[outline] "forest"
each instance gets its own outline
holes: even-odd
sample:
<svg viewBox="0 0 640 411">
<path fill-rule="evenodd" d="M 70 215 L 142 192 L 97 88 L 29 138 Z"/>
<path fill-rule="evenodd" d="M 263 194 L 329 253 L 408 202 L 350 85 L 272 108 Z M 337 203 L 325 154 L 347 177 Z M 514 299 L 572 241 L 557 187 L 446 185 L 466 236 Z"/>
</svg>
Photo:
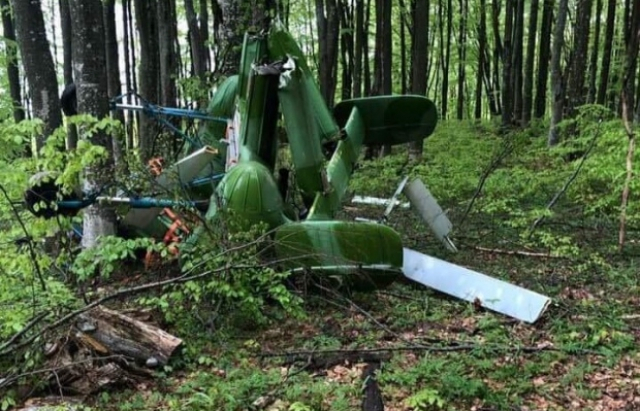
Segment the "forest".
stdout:
<svg viewBox="0 0 640 411">
<path fill-rule="evenodd" d="M 0 251 L 0 410 L 248 410 L 291 411 L 472 410 L 477 411 L 640 410 L 640 209 L 636 136 L 640 119 L 640 1 L 621 0 L 0 0 Z M 451 295 L 399 276 L 390 281 L 381 273 L 370 290 L 354 286 L 377 263 L 409 248 L 442 261 L 441 267 L 463 267 L 548 297 L 550 301 L 536 321 L 523 321 L 488 308 L 491 302 Z M 403 188 L 408 178 L 423 182 L 452 226 L 445 245 Z M 246 216 L 267 215 L 259 224 L 248 224 L 224 208 L 242 203 Z M 300 252 L 307 242 L 340 251 L 329 257 Z M 365 255 L 346 275 L 327 258 L 345 259 Z M 297 224 L 335 228 L 330 234 L 292 229 Z M 232 194 L 230 180 L 250 194 Z"/>
</svg>

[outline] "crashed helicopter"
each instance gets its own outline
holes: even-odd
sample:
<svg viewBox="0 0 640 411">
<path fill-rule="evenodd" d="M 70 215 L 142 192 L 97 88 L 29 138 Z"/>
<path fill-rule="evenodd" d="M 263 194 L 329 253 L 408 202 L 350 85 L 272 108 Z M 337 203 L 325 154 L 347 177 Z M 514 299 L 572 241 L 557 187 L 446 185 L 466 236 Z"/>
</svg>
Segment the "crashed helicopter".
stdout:
<svg viewBox="0 0 640 411">
<path fill-rule="evenodd" d="M 363 147 L 373 145 L 397 145 L 425 139 L 433 133 L 438 117 L 434 103 L 421 95 L 399 95 L 359 98 L 341 101 L 332 108 L 327 107 L 301 50 L 292 35 L 275 23 L 267 34 L 245 34 L 239 73 L 228 78 L 219 85 L 206 112 L 161 107 L 145 102 L 141 107 L 122 103 L 122 96 L 111 101 L 113 110 L 138 110 L 159 119 L 174 116 L 203 120 L 198 141 L 190 140 L 185 146 L 183 158 L 166 168 L 155 167 L 156 184 L 168 190 L 182 189 L 208 222 L 215 222 L 224 210 L 231 211 L 245 222 L 245 228 L 262 222 L 270 229 L 276 256 L 287 270 L 306 270 L 349 279 L 352 283 L 373 277 L 376 287 L 383 287 L 403 276 L 426 286 L 529 323 L 536 322 L 550 302 L 549 298 L 534 292 L 404 247 L 401 235 L 384 223 L 403 192 L 412 207 L 447 249 L 456 251 L 450 237 L 451 223 L 421 180 L 404 179 L 390 200 L 381 219 L 346 221 L 334 219 L 347 195 L 348 184 Z M 47 217 L 60 213 L 73 214 L 95 201 L 125 204 L 130 208 L 118 224 L 139 236 L 148 236 L 168 242 L 198 242 L 198 230 L 185 224 L 176 208 L 183 203 L 151 196 L 125 197 L 92 196 L 60 198 L 53 184 L 34 182 L 25 193 L 26 204 L 35 215 Z M 278 158 L 278 121 L 283 116 L 294 179 L 286 168 L 275 169 Z M 299 194 L 303 205 L 297 213 L 288 200 L 292 186 Z M 33 204 L 41 200 L 50 206 L 36 209 Z M 161 120 L 169 127 L 176 127 L 170 122 Z"/>
</svg>

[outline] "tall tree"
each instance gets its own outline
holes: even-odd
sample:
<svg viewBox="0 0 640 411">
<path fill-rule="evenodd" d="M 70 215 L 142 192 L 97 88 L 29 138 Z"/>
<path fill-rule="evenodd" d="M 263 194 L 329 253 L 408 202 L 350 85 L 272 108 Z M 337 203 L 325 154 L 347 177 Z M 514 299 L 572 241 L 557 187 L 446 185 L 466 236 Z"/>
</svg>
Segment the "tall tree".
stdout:
<svg viewBox="0 0 640 411">
<path fill-rule="evenodd" d="M 412 37 L 411 42 L 412 46 L 411 73 L 411 93 L 424 96 L 427 90 L 427 78 L 428 52 L 427 48 L 429 33 L 429 12 L 430 4 L 429 0 L 414 0 L 412 8 Z M 411 160 L 416 161 L 421 160 L 423 151 L 423 140 L 410 142 L 409 149 L 409 156 Z"/>
<path fill-rule="evenodd" d="M 318 35 L 320 60 L 319 65 L 320 89 L 325 101 L 329 106 L 333 106 L 335 93 L 337 82 L 337 65 L 340 30 L 339 5 L 335 0 L 315 0 L 315 4 Z"/>
<path fill-rule="evenodd" d="M 13 105 L 13 117 L 16 124 L 25 118 L 24 110 L 22 106 L 22 102 L 20 84 L 20 76 L 18 64 L 18 55 L 16 47 L 14 43 L 16 40 L 13 18 L 9 2 L 8 0 L 0 0 L 0 12 L 2 15 L 3 35 L 5 42 L 5 54 L 7 69 L 7 74 L 9 85 L 9 90 Z"/>
<path fill-rule="evenodd" d="M 73 39 L 71 15 L 70 11 L 69 0 L 59 0 L 60 17 L 63 47 L 63 77 L 65 86 L 72 84 L 74 82 L 73 71 Z M 67 136 L 66 145 L 68 149 L 72 149 L 76 148 L 78 138 L 76 124 L 67 124 Z"/>
<path fill-rule="evenodd" d="M 276 8 L 275 0 L 256 0 L 252 1 L 244 0 L 218 0 L 219 11 L 221 23 L 217 35 L 218 48 L 223 56 L 220 62 L 220 66 L 218 70 L 224 76 L 236 74 L 239 70 L 239 66 L 241 54 L 243 38 L 246 31 L 260 32 L 269 28 L 271 23 L 271 11 Z"/>
<path fill-rule="evenodd" d="M 468 14 L 468 0 L 459 0 L 460 10 L 459 36 L 458 43 L 459 41 L 458 55 L 458 79 L 457 102 L 456 112 L 458 121 L 463 119 L 465 103 L 464 97 L 466 73 L 466 41 L 467 21 L 466 17 Z"/>
<path fill-rule="evenodd" d="M 555 146 L 559 141 L 559 135 L 557 127 L 562 119 L 565 95 L 563 83 L 561 61 L 561 56 L 564 43 L 564 34 L 568 11 L 568 0 L 560 0 L 553 39 L 551 68 L 552 74 L 551 79 L 553 94 L 553 101 L 552 114 L 549 134 L 548 139 L 548 146 Z"/>
<path fill-rule="evenodd" d="M 442 75 L 441 110 L 441 118 L 446 119 L 448 110 L 449 80 L 450 55 L 451 51 L 451 41 L 453 26 L 453 9 L 452 0 L 447 0 L 446 11 L 447 9 L 447 18 L 446 23 L 447 31 L 446 42 L 445 39 L 443 29 L 444 25 L 443 10 L 444 9 L 443 0 L 440 0 L 439 10 L 440 38 L 440 44 L 442 64 Z"/>
<path fill-rule="evenodd" d="M 576 108 L 585 103 L 587 95 L 585 91 L 585 79 L 586 69 L 588 62 L 588 49 L 590 32 L 592 0 L 579 0 L 577 4 L 576 21 L 574 32 L 573 51 L 568 79 L 567 90 L 567 98 L 568 106 L 566 110 L 571 117 Z"/>
<path fill-rule="evenodd" d="M 502 94 L 502 126 L 507 127 L 511 126 L 513 118 L 513 109 L 514 105 L 513 99 L 514 95 L 513 72 L 513 30 L 514 10 L 516 6 L 514 1 L 508 1 L 506 5 L 506 10 L 504 34 L 503 59 L 503 71 Z"/>
<path fill-rule="evenodd" d="M 524 0 L 518 0 L 515 7 L 513 34 L 512 67 L 513 93 L 513 120 L 515 123 L 522 124 L 523 96 L 523 53 L 524 31 Z"/>
<path fill-rule="evenodd" d="M 539 0 L 531 0 L 527 44 L 526 61 L 524 71 L 523 103 L 522 116 L 522 120 L 523 126 L 528 125 L 530 121 L 532 112 L 533 98 L 534 68 L 536 39 L 536 35 L 538 16 L 538 10 Z"/>
<path fill-rule="evenodd" d="M 120 63 L 117 38 L 116 23 L 115 0 L 102 0 L 103 8 L 103 17 L 107 79 L 107 88 L 109 97 L 115 97 L 122 94 L 122 86 L 120 76 Z M 124 150 L 127 144 L 121 136 L 114 136 L 112 140 L 114 160 L 116 165 L 119 169 L 124 167 Z M 112 113 L 113 118 L 124 124 L 124 112 L 117 110 Z"/>
<path fill-rule="evenodd" d="M 592 104 L 595 102 L 597 89 L 597 75 L 600 44 L 601 22 L 601 17 L 603 6 L 603 0 L 597 0 L 595 19 L 595 29 L 592 49 L 591 50 L 591 54 L 589 66 L 589 71 L 588 94 L 587 103 Z"/>
<path fill-rule="evenodd" d="M 391 0 L 376 0 L 376 37 L 374 58 L 375 62 L 374 67 L 374 73 L 373 95 L 390 95 L 392 92 L 392 44 L 391 18 Z M 383 146 L 380 155 L 387 155 L 391 153 L 391 146 Z"/>
<path fill-rule="evenodd" d="M 600 77 L 596 99 L 596 103 L 601 105 L 605 104 L 609 83 L 609 78 L 611 62 L 615 24 L 616 7 L 617 1 L 615 0 L 609 0 L 608 2 L 606 22 L 602 61 L 600 72 Z"/>
<path fill-rule="evenodd" d="M 353 87 L 353 97 L 362 97 L 363 60 L 364 43 L 367 41 L 364 23 L 364 0 L 355 0 L 355 7 L 354 48 L 354 64 Z"/>
<path fill-rule="evenodd" d="M 478 66 L 476 82 L 475 97 L 475 107 L 474 118 L 480 120 L 482 116 L 482 90 L 485 78 L 491 72 L 486 68 L 488 62 L 486 58 L 487 37 L 486 28 L 486 0 L 479 0 L 479 19 L 477 31 L 478 31 Z M 491 93 L 487 93 L 490 100 L 491 98 Z"/>
<path fill-rule="evenodd" d="M 74 61 L 75 75 L 77 86 L 78 111 L 102 119 L 109 116 L 107 74 L 102 5 L 100 0 L 70 0 L 70 7 L 76 42 Z M 112 208 L 94 204 L 84 209 L 82 244 L 84 248 L 90 248 L 95 246 L 99 237 L 115 234 L 115 212 Z M 110 156 L 105 163 L 87 167 L 83 174 L 83 191 L 92 193 L 102 189 L 105 185 L 113 180 L 112 158 Z M 111 153 L 111 138 L 102 130 L 98 130 L 89 138 L 93 144 L 105 147 Z"/>
<path fill-rule="evenodd" d="M 159 71 L 159 61 L 157 15 L 157 0 L 134 0 L 135 16 L 137 26 L 139 34 L 139 43 L 140 57 L 138 79 L 139 77 L 139 92 L 142 97 L 152 102 L 157 102 L 159 99 L 159 83 L 157 74 Z M 146 163 L 152 157 L 153 143 L 155 136 L 155 125 L 152 119 L 144 115 L 139 117 L 139 150 L 142 161 Z"/>
<path fill-rule="evenodd" d="M 159 52 L 160 86 L 160 104 L 171 107 L 176 105 L 177 96 L 176 87 L 176 77 L 178 73 L 178 56 L 176 46 L 178 42 L 177 35 L 176 7 L 175 0 L 165 0 L 158 2 L 157 10 L 158 14 L 158 38 Z M 202 38 L 206 30 L 202 30 Z M 203 53 L 209 55 L 204 48 Z M 207 3 L 203 1 L 200 3 Z"/>
<path fill-rule="evenodd" d="M 198 77 L 203 80 L 207 69 L 207 49 L 205 45 L 205 33 L 202 28 L 194 7 L 193 0 L 185 0 L 184 4 L 188 27 L 189 27 L 189 42 L 191 49 L 191 53 L 193 68 L 193 75 Z M 168 0 L 160 0 L 160 4 Z"/>
<path fill-rule="evenodd" d="M 547 100 L 547 84 L 548 80 L 551 46 L 551 39 L 553 16 L 554 0 L 544 0 L 542 19 L 540 31 L 538 66 L 536 84 L 536 93 L 534 107 L 534 118 L 541 118 L 545 115 Z"/>
<path fill-rule="evenodd" d="M 43 133 L 36 138 L 36 148 L 38 149 L 42 147 L 46 138 L 57 128 L 62 125 L 62 117 L 58 94 L 57 80 L 53 60 L 48 43 L 40 0 L 11 0 L 15 19 L 17 39 L 24 69 L 27 79 L 31 96 L 31 100 L 34 116 L 42 120 L 44 124 Z"/>
</svg>

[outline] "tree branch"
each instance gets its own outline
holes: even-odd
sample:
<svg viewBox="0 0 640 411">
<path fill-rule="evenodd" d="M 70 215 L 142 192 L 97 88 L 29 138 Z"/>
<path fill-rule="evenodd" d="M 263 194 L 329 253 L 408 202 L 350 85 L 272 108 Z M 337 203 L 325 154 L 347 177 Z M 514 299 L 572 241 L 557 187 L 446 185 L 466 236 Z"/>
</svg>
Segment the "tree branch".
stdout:
<svg viewBox="0 0 640 411">
<path fill-rule="evenodd" d="M 571 184 L 575 179 L 582 168 L 588 156 L 595 146 L 595 144 L 600 134 L 602 119 L 600 118 L 598 122 L 598 127 L 594 136 L 591 141 L 578 166 L 574 171 L 570 177 L 565 183 L 561 189 L 556 193 L 552 199 L 548 204 L 545 209 L 545 211 L 550 210 L 567 190 Z M 545 216 L 543 215 L 536 219 L 529 229 L 529 233 L 527 238 L 531 238 L 534 232 L 541 222 L 544 220 Z"/>
</svg>

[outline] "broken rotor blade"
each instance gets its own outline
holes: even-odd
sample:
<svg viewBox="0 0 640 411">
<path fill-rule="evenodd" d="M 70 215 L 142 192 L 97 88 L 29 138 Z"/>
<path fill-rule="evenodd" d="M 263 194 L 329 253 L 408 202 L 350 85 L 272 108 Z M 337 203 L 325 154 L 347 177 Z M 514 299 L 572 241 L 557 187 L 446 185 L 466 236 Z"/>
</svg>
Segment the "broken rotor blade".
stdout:
<svg viewBox="0 0 640 411">
<path fill-rule="evenodd" d="M 550 303 L 550 298 L 526 289 L 433 257 L 404 247 L 403 252 L 403 272 L 406 277 L 425 286 L 466 301 L 479 304 L 486 308 L 528 323 L 533 323 L 539 319 Z"/>
</svg>

